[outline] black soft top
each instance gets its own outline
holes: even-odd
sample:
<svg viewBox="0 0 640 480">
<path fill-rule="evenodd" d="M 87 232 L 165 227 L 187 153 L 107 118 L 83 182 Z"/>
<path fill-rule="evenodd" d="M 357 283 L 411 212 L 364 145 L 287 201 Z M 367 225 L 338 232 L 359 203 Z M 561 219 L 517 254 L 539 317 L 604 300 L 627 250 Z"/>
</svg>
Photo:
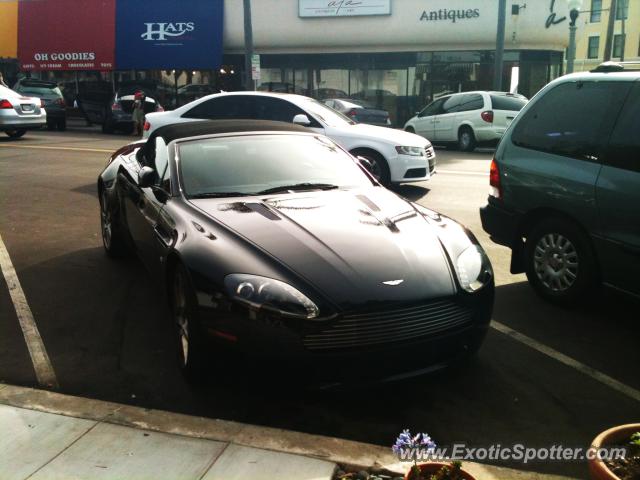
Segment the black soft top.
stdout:
<svg viewBox="0 0 640 480">
<path fill-rule="evenodd" d="M 146 143 L 141 149 L 142 154 L 146 159 L 151 160 L 155 154 L 155 139 L 160 136 L 167 145 L 172 141 L 185 138 L 207 135 L 242 132 L 282 132 L 315 133 L 311 130 L 295 124 L 282 122 L 259 120 L 206 120 L 204 121 L 195 121 L 168 125 L 160 127 L 152 132 Z"/>
</svg>

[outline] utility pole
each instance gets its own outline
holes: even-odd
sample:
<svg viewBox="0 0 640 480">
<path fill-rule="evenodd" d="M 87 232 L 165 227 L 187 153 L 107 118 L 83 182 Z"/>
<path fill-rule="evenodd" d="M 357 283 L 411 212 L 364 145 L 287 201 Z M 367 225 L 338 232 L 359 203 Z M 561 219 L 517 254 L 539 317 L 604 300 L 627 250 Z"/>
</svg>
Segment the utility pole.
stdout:
<svg viewBox="0 0 640 480">
<path fill-rule="evenodd" d="M 504 54 L 504 41 L 505 33 L 506 11 L 506 0 L 499 0 L 498 21 L 497 27 L 496 48 L 495 56 L 494 77 L 493 87 L 495 91 L 502 91 L 503 58 Z"/>
<path fill-rule="evenodd" d="M 253 91 L 254 89 L 254 81 L 252 77 L 253 39 L 251 9 L 251 0 L 243 0 L 244 4 L 244 30 L 245 52 L 245 86 L 246 90 Z"/>
<path fill-rule="evenodd" d="M 611 61 L 612 46 L 613 36 L 616 16 L 617 0 L 611 0 L 611 3 L 609 11 L 609 16 L 607 30 L 603 61 Z"/>
</svg>

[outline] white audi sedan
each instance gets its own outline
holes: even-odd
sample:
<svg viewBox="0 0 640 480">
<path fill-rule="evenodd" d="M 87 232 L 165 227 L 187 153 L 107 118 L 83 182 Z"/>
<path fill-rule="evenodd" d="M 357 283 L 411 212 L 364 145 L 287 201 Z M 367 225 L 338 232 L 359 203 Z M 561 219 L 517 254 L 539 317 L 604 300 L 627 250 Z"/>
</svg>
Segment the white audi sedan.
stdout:
<svg viewBox="0 0 640 480">
<path fill-rule="evenodd" d="M 205 119 L 250 119 L 280 121 L 302 125 L 329 137 L 353 155 L 366 158 L 371 165 L 371 173 L 384 185 L 395 183 L 418 182 L 428 180 L 435 171 L 435 152 L 430 142 L 419 135 L 383 127 L 355 123 L 354 121 L 321 103 L 311 98 L 299 95 L 262 92 L 234 92 L 210 95 L 192 102 L 172 111 L 146 114 L 145 137 L 157 128 L 165 125 Z"/>
</svg>

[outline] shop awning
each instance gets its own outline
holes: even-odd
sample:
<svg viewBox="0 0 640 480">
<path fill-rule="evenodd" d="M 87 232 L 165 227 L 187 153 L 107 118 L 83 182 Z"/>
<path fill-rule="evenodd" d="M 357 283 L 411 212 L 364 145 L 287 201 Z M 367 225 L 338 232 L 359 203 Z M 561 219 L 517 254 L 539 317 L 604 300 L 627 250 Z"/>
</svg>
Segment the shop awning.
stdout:
<svg viewBox="0 0 640 480">
<path fill-rule="evenodd" d="M 116 64 L 118 69 L 215 69 L 220 67 L 222 58 L 223 0 L 118 0 L 116 20 Z"/>
<path fill-rule="evenodd" d="M 18 12 L 18 58 L 21 70 L 112 70 L 114 66 L 115 34 L 115 0 L 42 0 L 40 1 L 20 1 Z"/>
<path fill-rule="evenodd" d="M 17 54 L 17 33 L 18 11 L 18 4 L 17 0 L 12 1 L 0 1 L 0 58 L 16 58 Z"/>
</svg>

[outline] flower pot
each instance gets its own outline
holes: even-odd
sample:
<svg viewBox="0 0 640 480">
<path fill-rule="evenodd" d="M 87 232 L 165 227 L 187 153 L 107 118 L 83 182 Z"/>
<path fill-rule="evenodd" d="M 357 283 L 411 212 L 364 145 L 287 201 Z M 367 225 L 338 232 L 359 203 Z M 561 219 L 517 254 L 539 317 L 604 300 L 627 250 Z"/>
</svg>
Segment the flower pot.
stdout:
<svg viewBox="0 0 640 480">
<path fill-rule="evenodd" d="M 424 477 L 428 479 L 430 475 L 438 473 L 442 467 L 451 465 L 448 463 L 431 462 L 427 463 L 418 464 L 418 468 L 419 468 Z M 464 480 L 475 480 L 475 477 L 474 477 L 463 469 L 461 471 L 461 475 Z M 412 474 L 410 470 L 405 476 L 405 480 L 411 480 L 410 474 Z"/>
<path fill-rule="evenodd" d="M 602 447 L 623 442 L 628 439 L 634 433 L 640 431 L 640 423 L 623 425 L 611 428 L 599 434 L 593 441 L 590 450 L 595 451 Z M 594 459 L 589 459 L 588 464 L 591 480 L 620 480 L 618 476 L 613 473 L 602 460 Z"/>
</svg>

